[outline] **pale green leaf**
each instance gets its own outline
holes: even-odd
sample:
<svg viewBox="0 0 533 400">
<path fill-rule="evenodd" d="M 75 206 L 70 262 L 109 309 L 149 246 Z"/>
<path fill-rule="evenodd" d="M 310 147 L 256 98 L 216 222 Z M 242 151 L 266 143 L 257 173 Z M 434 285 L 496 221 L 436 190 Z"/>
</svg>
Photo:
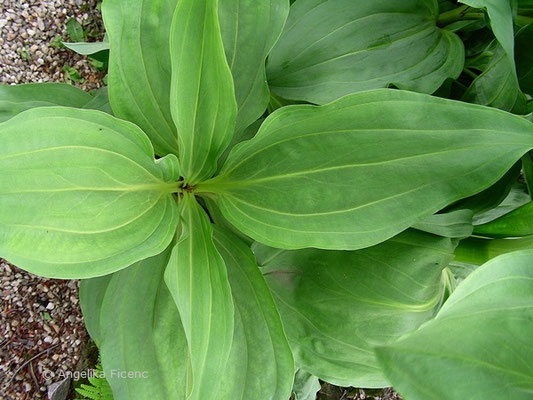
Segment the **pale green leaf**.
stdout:
<svg viewBox="0 0 533 400">
<path fill-rule="evenodd" d="M 299 368 L 295 375 L 293 388 L 294 400 L 315 400 L 319 391 L 320 391 L 321 387 L 320 383 L 317 377 L 314 376 Z"/>
<path fill-rule="evenodd" d="M 219 17 L 222 36 L 226 55 L 233 77 L 235 85 L 235 92 L 238 108 L 236 127 L 236 133 L 240 132 L 260 117 L 264 112 L 268 105 L 270 93 L 266 82 L 265 61 L 267 56 L 281 33 L 289 11 L 289 0 L 267 0 L 263 1 L 249 0 L 219 0 Z"/>
<path fill-rule="evenodd" d="M 152 146 L 142 131 L 134 125 L 97 111 L 55 107 L 46 107 L 26 111 L 0 125 L 0 171 L 0 255 L 22 268 L 39 275 L 60 278 L 84 278 L 100 276 L 116 271 L 144 258 L 158 254 L 166 248 L 174 235 L 177 222 L 176 205 L 171 193 L 177 190 L 176 177 L 165 176 L 160 161 L 155 163 Z M 165 162 L 177 163 L 174 156 L 168 156 Z"/>
<path fill-rule="evenodd" d="M 455 238 L 464 238 L 470 236 L 473 230 L 472 222 L 473 212 L 470 210 L 458 210 L 445 213 L 437 214 L 424 218 L 420 221 L 414 224 L 413 227 L 419 230 L 446 237 Z"/>
<path fill-rule="evenodd" d="M 103 18 L 109 39 L 110 52 L 108 81 L 110 102 L 115 115 L 119 117 L 133 122 L 143 129 L 150 138 L 157 154 L 162 156 L 171 153 L 178 154 L 177 134 L 170 112 L 171 63 L 170 58 L 169 39 L 172 15 L 178 0 L 106 0 L 102 5 Z"/>
<path fill-rule="evenodd" d="M 234 327 L 234 309 L 230 286 L 224 261 L 214 245 L 212 237 L 212 228 L 208 216 L 192 195 L 185 193 L 180 205 L 183 231 L 178 243 L 174 246 L 165 274 L 165 280 L 179 311 L 189 347 L 190 361 L 190 371 L 188 393 L 188 400 L 216 399 L 221 387 L 227 361 L 230 356 Z"/>
<path fill-rule="evenodd" d="M 265 252 L 259 244 L 254 250 L 263 268 L 264 275 L 273 292 L 298 366 L 323 380 L 342 386 L 381 387 L 389 385 L 377 363 L 373 351 L 373 346 L 389 343 L 419 326 L 433 316 L 442 298 L 444 286 L 441 280 L 442 270 L 453 257 L 454 244 L 452 240 L 414 231 L 409 231 L 377 246 L 357 251 L 345 252 L 311 249 L 292 251 Z"/>
<path fill-rule="evenodd" d="M 36 84 L 12 85 L 0 85 L 0 122 L 3 122 L 26 110 L 37 107 L 58 106 L 64 106 L 80 108 L 84 107 L 94 99 L 91 95 L 72 85 L 61 83 L 34 83 Z"/>
<path fill-rule="evenodd" d="M 73 51 L 79 54 L 84 55 L 91 55 L 97 53 L 101 51 L 109 50 L 110 46 L 108 41 L 103 41 L 101 42 L 71 42 L 73 43 L 66 42 L 62 42 L 64 46 Z"/>
<path fill-rule="evenodd" d="M 432 0 L 406 0 L 400 1 L 380 0 L 357 2 L 350 0 L 313 0 L 309 1 L 298 1 L 292 6 L 284 32 L 269 57 L 267 72 L 270 87 L 277 94 L 287 99 L 304 100 L 321 105 L 354 92 L 385 87 L 391 84 L 404 89 L 432 93 L 448 78 L 457 78 L 462 70 L 464 59 L 464 47 L 458 36 L 449 31 L 439 29 L 435 24 L 438 13 L 437 3 Z"/>
<path fill-rule="evenodd" d="M 274 247 L 287 248 L 313 247 L 344 250 L 363 248 L 382 242 L 417 222 L 456 201 L 479 192 L 495 183 L 533 146 L 533 125 L 521 118 L 494 109 L 397 90 L 380 90 L 350 95 L 324 107 L 306 106 L 285 107 L 270 115 L 254 138 L 235 147 L 217 177 L 198 186 L 197 191 L 217 193 L 220 208 L 225 217 L 242 232 L 260 242 Z"/>
<path fill-rule="evenodd" d="M 172 116 L 178 131 L 180 161 L 185 182 L 192 185 L 212 176 L 216 172 L 217 161 L 230 142 L 234 132 L 237 107 L 232 76 L 225 56 L 218 19 L 218 0 L 180 0 L 175 10 L 171 28 L 170 47 L 172 62 L 171 97 L 170 101 Z"/>
<path fill-rule="evenodd" d="M 133 400 L 160 399 L 185 400 L 187 359 L 187 344 L 177 309 L 164 281 L 163 276 L 170 252 L 170 248 L 158 256 L 141 261 L 108 277 L 81 281 L 80 290 L 80 303 L 92 337 L 98 342 L 102 364 L 107 379 L 113 390 L 114 400 Z M 143 374 L 129 379 L 117 374 L 130 372 Z M 103 299 L 98 302 L 94 300 L 94 295 Z"/>
<path fill-rule="evenodd" d="M 434 319 L 399 341 L 388 346 L 376 348 L 377 357 L 387 376 L 395 387 L 407 400 L 447 400 L 468 399 L 472 400 L 501 399 L 526 400 L 531 398 L 533 391 L 533 349 L 531 342 L 533 331 L 533 251 L 525 251 L 500 257 L 479 268 L 466 278 L 452 294 Z"/>
<path fill-rule="evenodd" d="M 277 399 L 288 399 L 290 396 L 294 372 L 294 361 L 272 296 L 257 265 L 253 254 L 248 246 L 231 232 L 219 228 L 214 231 L 215 243 L 226 264 L 234 302 L 235 314 L 235 325 L 232 348 L 218 398 L 222 400 Z"/>
</svg>

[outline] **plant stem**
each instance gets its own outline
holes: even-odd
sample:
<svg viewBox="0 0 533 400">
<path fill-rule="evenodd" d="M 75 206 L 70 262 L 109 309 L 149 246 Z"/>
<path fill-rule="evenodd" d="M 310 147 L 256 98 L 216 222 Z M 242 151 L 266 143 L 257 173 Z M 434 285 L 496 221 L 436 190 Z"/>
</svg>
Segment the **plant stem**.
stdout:
<svg viewBox="0 0 533 400">
<path fill-rule="evenodd" d="M 464 68 L 463 71 L 464 73 L 474 79 L 476 79 L 479 77 L 476 74 L 469 69 L 468 68 Z"/>
<path fill-rule="evenodd" d="M 470 7 L 467 5 L 463 5 L 456 8 L 446 12 L 440 14 L 437 20 L 437 24 L 442 27 L 459 20 L 462 20 L 466 12 Z"/>
</svg>

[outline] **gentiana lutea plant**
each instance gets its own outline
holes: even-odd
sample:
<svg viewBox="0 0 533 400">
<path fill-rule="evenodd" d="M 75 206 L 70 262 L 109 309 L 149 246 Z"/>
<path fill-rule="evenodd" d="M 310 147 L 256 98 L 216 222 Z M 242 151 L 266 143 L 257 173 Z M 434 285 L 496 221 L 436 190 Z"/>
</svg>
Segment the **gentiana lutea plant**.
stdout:
<svg viewBox="0 0 533 400">
<path fill-rule="evenodd" d="M 93 95 L 64 84 L 0 86 L 0 255 L 23 269 L 48 278 L 81 279 L 80 299 L 88 331 L 99 348 L 103 368 L 116 400 L 263 400 L 314 399 L 319 379 L 338 385 L 377 388 L 393 385 L 408 400 L 475 398 L 529 400 L 533 392 L 533 252 L 533 158 L 533 126 L 526 116 L 531 109 L 531 60 L 524 48 L 532 36 L 531 2 L 396 0 L 104 0 L 102 9 L 110 50 L 108 88 Z M 143 378 L 123 379 L 110 371 L 143 371 Z"/>
</svg>

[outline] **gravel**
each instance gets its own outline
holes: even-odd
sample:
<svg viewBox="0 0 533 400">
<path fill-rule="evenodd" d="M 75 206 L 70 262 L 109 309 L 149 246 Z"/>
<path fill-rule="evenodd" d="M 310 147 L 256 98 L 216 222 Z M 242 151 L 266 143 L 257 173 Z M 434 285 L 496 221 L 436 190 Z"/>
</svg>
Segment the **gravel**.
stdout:
<svg viewBox="0 0 533 400">
<path fill-rule="evenodd" d="M 55 41 L 62 40 L 69 41 L 66 32 L 66 22 L 71 18 L 75 18 L 88 30 L 94 35 L 90 40 L 99 40 L 98 33 L 102 31 L 101 18 L 100 14 L 96 7 L 97 0 L 55 0 L 51 1 L 25 0 L 1 0 L 0 8 L 0 83 L 13 84 L 35 82 L 69 82 L 68 74 L 62 68 L 67 65 L 77 70 L 85 81 L 72 83 L 87 90 L 98 88 L 101 84 L 102 73 L 93 69 L 85 58 L 63 48 L 57 48 L 50 44 Z"/>
<path fill-rule="evenodd" d="M 17 268 L 0 259 L 1 304 L 0 315 L 0 399 L 7 400 L 45 399 L 48 386 L 57 381 L 62 371 L 77 371 L 87 337 L 78 303 L 78 282 L 74 281 L 39 278 Z"/>
<path fill-rule="evenodd" d="M 0 400 L 22 400 L 47 399 L 47 386 L 60 380 L 61 371 L 78 371 L 88 336 L 85 330 L 78 302 L 78 281 L 51 280 L 37 277 L 16 268 L 0 258 Z M 0 84 L 15 84 L 37 82 L 70 82 L 88 91 L 100 87 L 103 74 L 93 69 L 87 59 L 63 48 L 54 47 L 50 44 L 62 40 L 68 41 L 65 22 L 74 17 L 91 35 L 90 40 L 100 40 L 102 30 L 100 13 L 96 8 L 97 0 L 73 1 L 1 0 L 0 5 Z M 81 75 L 83 82 L 71 82 L 67 73 L 63 69 L 65 65 L 75 68 Z"/>
</svg>

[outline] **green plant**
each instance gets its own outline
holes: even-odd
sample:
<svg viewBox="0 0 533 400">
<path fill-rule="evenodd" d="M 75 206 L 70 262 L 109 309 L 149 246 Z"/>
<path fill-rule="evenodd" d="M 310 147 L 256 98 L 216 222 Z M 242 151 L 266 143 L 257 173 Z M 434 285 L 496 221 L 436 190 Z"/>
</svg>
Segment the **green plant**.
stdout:
<svg viewBox="0 0 533 400">
<path fill-rule="evenodd" d="M 76 393 L 82 396 L 83 399 L 98 400 L 113 400 L 113 396 L 111 388 L 105 378 L 105 374 L 101 366 L 101 364 L 97 364 L 93 372 L 93 376 L 88 378 L 89 385 L 85 384 L 81 384 L 79 388 L 75 388 Z"/>
<path fill-rule="evenodd" d="M 104 0 L 102 10 L 109 40 L 109 102 L 114 116 L 89 108 L 106 109 L 105 91 L 95 97 L 65 85 L 0 86 L 0 171 L 0 255 L 28 271 L 53 278 L 82 278 L 80 299 L 88 330 L 99 347 L 103 366 L 115 399 L 289 399 L 293 385 L 297 398 L 312 398 L 318 378 L 339 385 L 378 388 L 393 384 L 407 399 L 530 398 L 533 388 L 531 337 L 533 333 L 533 241 L 530 215 L 532 172 L 533 127 L 526 114 L 531 111 L 531 59 L 515 36 L 513 14 L 528 22 L 520 1 L 514 11 L 510 3 L 467 0 L 463 6 L 447 0 L 372 1 L 334 0 L 294 1 L 206 0 Z"/>
</svg>

